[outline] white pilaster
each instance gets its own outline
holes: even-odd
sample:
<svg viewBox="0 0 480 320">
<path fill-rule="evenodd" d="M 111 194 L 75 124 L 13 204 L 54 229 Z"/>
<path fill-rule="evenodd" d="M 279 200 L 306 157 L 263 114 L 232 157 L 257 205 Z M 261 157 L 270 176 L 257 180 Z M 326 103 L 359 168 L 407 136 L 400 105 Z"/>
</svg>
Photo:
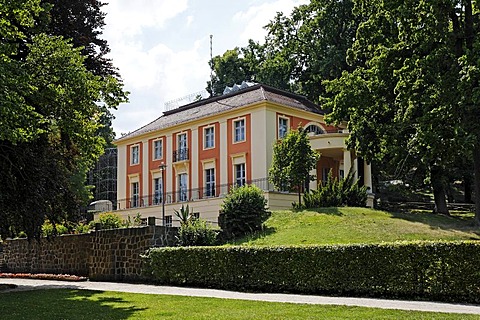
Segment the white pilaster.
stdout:
<svg viewBox="0 0 480 320">
<path fill-rule="evenodd" d="M 192 138 L 191 145 L 191 180 L 192 184 L 189 188 L 194 189 L 199 188 L 198 179 L 199 174 L 198 170 L 199 166 L 198 156 L 199 152 L 198 147 L 199 149 L 199 135 L 198 128 L 193 128 L 192 131 L 191 140 Z M 194 194 L 191 196 L 195 198 Z M 195 196 L 198 198 L 198 195 Z"/>
<path fill-rule="evenodd" d="M 165 173 L 166 173 L 165 178 L 165 187 L 166 187 L 165 191 L 167 195 L 166 200 L 168 202 L 170 202 L 172 194 L 173 189 L 172 184 L 172 173 L 174 172 L 173 163 L 173 147 L 172 134 L 167 134 L 166 137 L 166 162 L 165 164 L 167 165 Z"/>
<path fill-rule="evenodd" d="M 231 168 L 227 168 L 227 162 L 228 158 L 227 149 L 227 120 L 222 120 L 220 123 L 220 166 L 218 169 L 220 173 L 220 184 L 225 186 L 228 182 L 228 171 Z"/>
</svg>

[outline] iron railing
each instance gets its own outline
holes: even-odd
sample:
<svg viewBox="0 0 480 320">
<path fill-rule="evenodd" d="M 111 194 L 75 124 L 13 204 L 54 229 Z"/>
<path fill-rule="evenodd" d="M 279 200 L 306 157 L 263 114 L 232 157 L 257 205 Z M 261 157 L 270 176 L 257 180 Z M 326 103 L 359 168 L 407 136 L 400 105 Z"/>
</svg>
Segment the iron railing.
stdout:
<svg viewBox="0 0 480 320">
<path fill-rule="evenodd" d="M 165 204 L 179 203 L 204 199 L 221 198 L 225 196 L 236 184 L 220 184 L 210 188 L 205 187 L 190 189 L 186 189 L 186 197 L 182 197 L 180 189 L 174 192 L 168 192 L 164 193 L 165 197 Z M 162 195 L 154 194 L 151 194 L 142 196 L 137 199 L 134 197 L 117 200 L 117 210 L 135 208 L 157 206 L 161 206 L 163 203 Z M 268 178 L 263 178 L 247 181 L 246 184 L 255 185 L 263 191 L 274 191 L 274 186 L 268 180 Z"/>
<path fill-rule="evenodd" d="M 189 149 L 187 148 L 183 148 L 173 151 L 173 162 L 175 162 L 189 160 Z"/>
</svg>

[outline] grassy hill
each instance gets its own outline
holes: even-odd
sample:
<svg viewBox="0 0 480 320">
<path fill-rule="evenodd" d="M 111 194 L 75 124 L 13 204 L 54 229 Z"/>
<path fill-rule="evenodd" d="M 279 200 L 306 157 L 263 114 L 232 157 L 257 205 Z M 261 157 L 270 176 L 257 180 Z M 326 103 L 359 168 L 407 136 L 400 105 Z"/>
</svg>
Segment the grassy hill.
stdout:
<svg viewBox="0 0 480 320">
<path fill-rule="evenodd" d="M 405 240 L 480 240 L 480 229 L 473 226 L 473 219 L 471 215 L 455 215 L 451 216 L 437 215 L 430 213 L 392 213 L 365 208 L 323 208 L 313 211 L 302 211 L 298 212 L 286 211 L 275 211 L 267 221 L 265 231 L 236 241 L 231 244 L 250 245 L 302 245 L 325 244 L 370 243 L 389 242 Z"/>
</svg>

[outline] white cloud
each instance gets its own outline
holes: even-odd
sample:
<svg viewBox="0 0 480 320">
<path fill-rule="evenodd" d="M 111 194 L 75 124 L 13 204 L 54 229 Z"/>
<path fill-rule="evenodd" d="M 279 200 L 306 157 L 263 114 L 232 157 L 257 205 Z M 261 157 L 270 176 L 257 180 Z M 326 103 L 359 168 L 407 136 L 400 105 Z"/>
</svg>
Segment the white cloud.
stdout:
<svg viewBox="0 0 480 320">
<path fill-rule="evenodd" d="M 116 38 L 132 37 L 142 33 L 143 28 L 148 27 L 163 28 L 168 20 L 173 18 L 184 11 L 188 8 L 188 0 L 178 0 L 174 1 L 162 0 L 108 0 L 104 9 L 107 14 L 105 19 L 106 25 L 106 34 L 109 39 Z"/>
<path fill-rule="evenodd" d="M 249 7 L 247 11 L 241 11 L 236 13 L 233 18 L 234 22 L 246 24 L 240 35 L 240 39 L 244 42 L 246 42 L 250 39 L 261 42 L 263 42 L 267 32 L 262 28 L 266 25 L 274 18 L 277 12 L 282 12 L 287 16 L 292 12 L 293 8 L 310 2 L 307 0 L 278 0 L 261 4 L 261 5 Z"/>
<path fill-rule="evenodd" d="M 194 20 L 194 16 L 190 15 L 187 17 L 187 21 L 186 26 L 189 27 L 190 27 L 192 23 Z"/>
</svg>

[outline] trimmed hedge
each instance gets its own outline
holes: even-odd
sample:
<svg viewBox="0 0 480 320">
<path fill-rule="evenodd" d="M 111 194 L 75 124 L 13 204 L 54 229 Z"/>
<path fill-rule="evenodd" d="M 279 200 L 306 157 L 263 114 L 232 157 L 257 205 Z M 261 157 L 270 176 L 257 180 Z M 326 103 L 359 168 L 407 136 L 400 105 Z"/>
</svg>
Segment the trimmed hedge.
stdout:
<svg viewBox="0 0 480 320">
<path fill-rule="evenodd" d="M 158 248 L 151 249 L 144 257 L 145 263 L 143 273 L 146 280 L 165 285 L 183 285 L 234 290 L 277 292 L 290 292 L 310 294 L 328 294 L 333 295 L 420 299 L 457 302 L 480 303 L 480 243 L 466 241 L 464 242 L 419 242 L 359 245 L 291 247 L 192 247 Z"/>
</svg>

